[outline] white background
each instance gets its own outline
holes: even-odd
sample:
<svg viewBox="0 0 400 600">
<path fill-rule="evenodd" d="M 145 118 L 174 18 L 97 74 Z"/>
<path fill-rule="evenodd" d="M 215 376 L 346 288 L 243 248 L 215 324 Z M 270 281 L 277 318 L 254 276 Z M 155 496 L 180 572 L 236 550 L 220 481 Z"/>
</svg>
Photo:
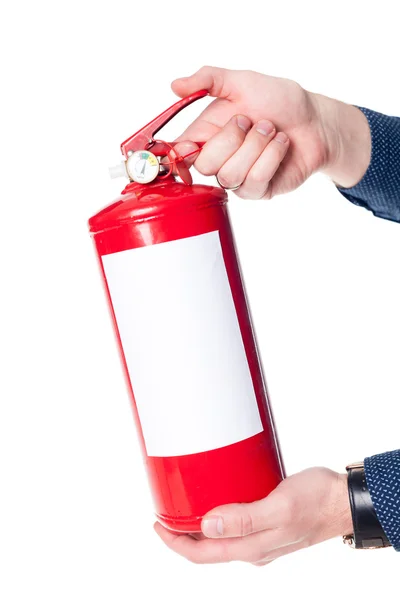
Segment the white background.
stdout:
<svg viewBox="0 0 400 600">
<path fill-rule="evenodd" d="M 0 496 L 0 597 L 5 600 L 173 598 L 177 600 L 215 598 L 305 597 L 315 599 L 361 596 L 368 600 L 397 590 L 399 558 L 394 551 L 351 552 L 338 539 L 284 558 L 261 570 L 240 563 L 199 567 L 169 552 L 153 534 L 151 504 L 115 343 L 85 220 L 119 193 L 123 182 L 109 180 L 107 167 L 119 161 L 119 143 L 175 101 L 169 82 L 206 64 L 255 70 L 296 79 L 307 88 L 391 114 L 400 114 L 398 79 L 398 22 L 392 13 L 396 2 L 218 2 L 184 3 L 120 1 L 21 2 L 4 4 L 0 20 L 1 70 L 1 201 L 0 240 L 1 261 Z M 231 201 L 231 214 L 288 473 L 316 464 L 342 470 L 347 462 L 400 446 L 399 433 L 399 225 L 379 219 L 345 201 L 325 177 L 316 176 L 298 191 L 270 202 Z M 201 109 L 198 102 L 168 126 L 168 138 L 178 134 Z"/>
</svg>

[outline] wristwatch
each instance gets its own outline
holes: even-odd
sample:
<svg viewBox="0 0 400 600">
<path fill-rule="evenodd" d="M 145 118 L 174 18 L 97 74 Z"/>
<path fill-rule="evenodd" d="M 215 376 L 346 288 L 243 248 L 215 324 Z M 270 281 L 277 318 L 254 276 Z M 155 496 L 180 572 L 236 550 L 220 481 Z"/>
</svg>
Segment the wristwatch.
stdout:
<svg viewBox="0 0 400 600">
<path fill-rule="evenodd" d="M 343 542 L 353 548 L 358 549 L 374 549 L 387 547 L 391 545 L 379 521 L 375 511 L 370 493 L 367 486 L 363 462 L 351 464 L 346 467 L 348 475 L 348 490 L 354 530 L 352 534 L 343 536 Z"/>
</svg>

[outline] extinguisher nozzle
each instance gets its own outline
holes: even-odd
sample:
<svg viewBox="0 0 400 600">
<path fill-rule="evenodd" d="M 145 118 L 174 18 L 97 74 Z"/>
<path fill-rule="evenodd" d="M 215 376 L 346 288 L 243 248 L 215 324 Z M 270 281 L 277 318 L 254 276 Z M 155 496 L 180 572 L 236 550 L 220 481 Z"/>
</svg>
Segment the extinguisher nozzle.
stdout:
<svg viewBox="0 0 400 600">
<path fill-rule="evenodd" d="M 122 162 L 115 166 L 109 168 L 109 174 L 112 179 L 118 178 L 120 177 L 124 177 L 128 178 L 128 175 L 126 169 L 125 163 L 123 160 Z"/>
</svg>

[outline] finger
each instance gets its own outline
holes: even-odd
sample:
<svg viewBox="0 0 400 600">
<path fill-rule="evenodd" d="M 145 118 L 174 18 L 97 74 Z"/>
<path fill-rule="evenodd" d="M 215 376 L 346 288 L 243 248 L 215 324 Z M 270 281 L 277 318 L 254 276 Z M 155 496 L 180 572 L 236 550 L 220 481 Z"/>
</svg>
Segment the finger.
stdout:
<svg viewBox="0 0 400 600">
<path fill-rule="evenodd" d="M 229 119 L 233 117 L 237 112 L 235 102 L 232 102 L 228 99 L 217 98 L 210 103 L 203 111 L 187 128 L 175 141 L 181 141 L 190 140 L 195 142 L 200 141 L 205 142 L 218 132 L 225 126 Z"/>
<path fill-rule="evenodd" d="M 175 534 L 167 530 L 157 522 L 154 527 L 156 532 L 162 540 L 171 550 L 187 559 L 191 562 L 199 564 L 209 564 L 222 563 L 234 561 L 241 561 L 255 563 L 266 559 L 272 558 L 272 554 L 277 552 L 277 548 L 282 546 L 286 547 L 288 543 L 284 538 L 282 533 L 277 530 L 272 532 L 264 531 L 246 537 L 225 539 L 206 539 L 196 540 L 190 535 L 183 535 Z"/>
<path fill-rule="evenodd" d="M 225 505 L 212 510 L 203 518 L 201 526 L 203 534 L 209 538 L 234 537 L 247 537 L 262 531 L 275 531 L 282 532 L 285 528 L 290 527 L 294 517 L 294 499 L 283 492 L 280 485 L 269 496 L 257 502 Z M 278 542 L 274 547 L 283 543 L 278 534 Z"/>
<path fill-rule="evenodd" d="M 203 67 L 192 76 L 175 80 L 172 84 L 173 91 L 179 96 L 183 97 L 201 89 L 208 89 L 210 95 L 218 98 L 210 103 L 194 122 L 193 122 L 177 140 L 206 141 L 221 130 L 230 117 L 234 115 L 234 107 L 232 103 L 225 99 L 229 96 L 233 71 L 230 70 L 207 66 Z"/>
<path fill-rule="evenodd" d="M 268 145 L 260 157 L 256 162 L 249 172 L 244 182 L 236 193 L 240 198 L 247 199 L 253 199 L 268 198 L 268 190 L 270 182 L 286 154 L 289 147 L 289 139 L 285 133 L 279 132 L 275 137 Z"/>
<path fill-rule="evenodd" d="M 205 516 L 202 521 L 202 532 L 209 538 L 221 538 L 242 537 L 249 536 L 258 532 L 274 528 L 270 525 L 273 521 L 268 512 L 268 506 L 264 499 L 250 504 L 239 504 L 223 506 L 216 509 L 218 514 L 210 514 Z"/>
<path fill-rule="evenodd" d="M 203 112 L 199 117 L 192 122 L 182 134 L 175 139 L 175 142 L 187 141 L 196 142 L 205 142 L 207 141 L 216 134 L 220 132 L 228 119 L 221 120 L 218 122 L 214 122 L 207 117 L 212 108 L 212 103 Z"/>
<path fill-rule="evenodd" d="M 173 159 L 174 156 L 186 157 L 185 162 L 188 167 L 192 166 L 196 159 L 200 150 L 198 146 L 194 142 L 188 141 L 183 141 L 174 145 Z"/>
<path fill-rule="evenodd" d="M 181 97 L 184 97 L 202 89 L 207 89 L 212 96 L 217 97 L 227 97 L 228 93 L 226 87 L 229 71 L 221 68 L 209 66 L 204 66 L 191 76 L 176 79 L 172 82 L 171 86 L 175 94 Z"/>
<path fill-rule="evenodd" d="M 217 173 L 228 159 L 238 150 L 244 141 L 247 133 L 251 127 L 251 120 L 247 117 L 242 115 L 238 115 L 229 120 L 220 132 L 213 136 L 204 146 L 194 164 L 197 170 L 204 175 L 213 175 Z"/>
<path fill-rule="evenodd" d="M 225 540 L 194 539 L 191 535 L 183 535 L 175 534 L 165 528 L 158 522 L 154 526 L 155 531 L 168 548 L 192 562 L 200 564 L 228 562 L 231 560 L 225 548 L 226 544 Z"/>
<path fill-rule="evenodd" d="M 241 185 L 244 181 L 250 170 L 275 135 L 276 131 L 274 125 L 270 121 L 262 120 L 255 124 L 236 153 L 224 164 L 218 173 L 218 180 L 224 187 L 231 188 Z"/>
</svg>

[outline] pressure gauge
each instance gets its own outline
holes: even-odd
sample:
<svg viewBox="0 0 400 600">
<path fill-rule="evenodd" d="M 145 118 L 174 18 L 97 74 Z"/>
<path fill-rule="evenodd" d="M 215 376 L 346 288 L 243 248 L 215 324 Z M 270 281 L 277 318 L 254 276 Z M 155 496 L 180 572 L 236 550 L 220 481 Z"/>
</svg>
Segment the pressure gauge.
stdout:
<svg viewBox="0 0 400 600">
<path fill-rule="evenodd" d="M 159 174 L 160 165 L 156 156 L 148 151 L 136 151 L 127 158 L 126 169 L 129 176 L 134 182 L 146 184 L 154 180 Z"/>
</svg>

